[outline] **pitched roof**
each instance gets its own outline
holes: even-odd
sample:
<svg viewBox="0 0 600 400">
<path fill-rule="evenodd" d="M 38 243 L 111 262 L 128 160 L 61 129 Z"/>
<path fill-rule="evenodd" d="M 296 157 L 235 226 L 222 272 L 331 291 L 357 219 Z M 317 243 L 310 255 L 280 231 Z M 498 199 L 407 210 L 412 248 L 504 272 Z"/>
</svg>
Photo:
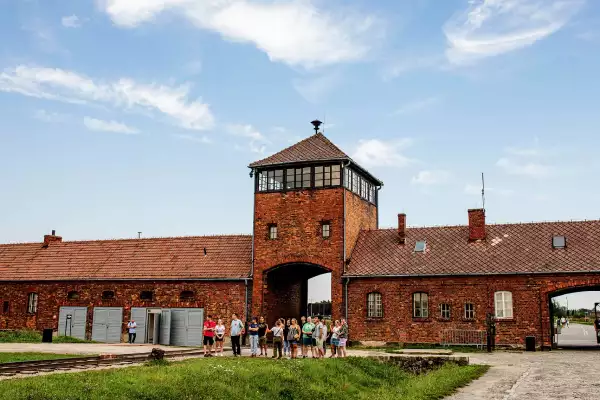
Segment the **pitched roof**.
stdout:
<svg viewBox="0 0 600 400">
<path fill-rule="evenodd" d="M 51 243 L 46 247 L 39 243 L 12 244 L 0 245 L 0 280 L 9 281 L 44 280 L 171 279 L 231 279 L 248 278 L 251 270 L 251 236 L 247 235 L 229 236 L 181 237 L 168 238 L 80 241 Z"/>
<path fill-rule="evenodd" d="M 592 271 L 600 271 L 600 221 L 583 221 L 579 222 L 559 222 L 493 225 L 486 225 L 487 239 L 483 241 L 468 242 L 468 226 L 416 228 L 406 229 L 406 241 L 404 245 L 399 244 L 397 229 L 389 229 L 364 231 L 360 234 L 346 273 L 347 276 L 396 275 L 446 275 L 552 273 Z M 567 242 L 567 249 L 552 249 L 552 237 L 556 235 L 565 235 Z M 426 240 L 426 251 L 422 253 L 414 253 L 415 243 L 421 240 Z"/>
<path fill-rule="evenodd" d="M 249 168 L 283 164 L 288 163 L 296 163 L 320 161 L 331 160 L 350 160 L 350 157 L 346 154 L 319 132 L 283 150 L 264 159 L 251 163 Z"/>
</svg>

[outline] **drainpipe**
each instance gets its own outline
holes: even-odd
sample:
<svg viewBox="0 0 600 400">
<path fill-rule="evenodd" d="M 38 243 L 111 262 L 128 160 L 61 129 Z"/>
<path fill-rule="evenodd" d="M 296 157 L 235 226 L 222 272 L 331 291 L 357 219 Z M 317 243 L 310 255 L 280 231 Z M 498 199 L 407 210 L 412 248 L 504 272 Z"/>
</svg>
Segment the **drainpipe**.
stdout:
<svg viewBox="0 0 600 400">
<path fill-rule="evenodd" d="M 345 318 L 347 322 L 348 320 L 348 286 L 350 278 L 346 278 L 345 285 Z"/>
<path fill-rule="evenodd" d="M 383 187 L 383 182 L 381 185 L 377 187 L 376 192 L 376 229 L 379 229 L 379 192 Z"/>
<path fill-rule="evenodd" d="M 251 247 L 252 245 L 251 252 L 251 269 L 250 278 L 253 278 L 254 268 L 254 257 L 255 251 L 254 247 L 255 243 L 254 237 L 255 239 L 255 223 L 256 201 L 256 185 L 254 185 L 254 188 L 255 192 L 253 195 L 253 215 L 252 213 L 253 221 L 253 227 L 252 234 Z M 254 172 L 254 168 L 251 171 L 251 176 L 253 176 Z"/>
<path fill-rule="evenodd" d="M 248 279 L 246 279 L 244 280 L 245 284 L 245 320 L 247 320 L 248 316 Z"/>
<path fill-rule="evenodd" d="M 342 163 L 342 170 L 343 196 L 343 256 L 342 273 L 346 272 L 345 271 L 346 265 L 346 256 L 347 258 L 346 249 L 346 194 L 346 190 L 345 185 L 348 184 L 344 181 L 346 176 L 345 169 L 349 166 L 351 161 L 347 161 L 346 163 Z"/>
</svg>

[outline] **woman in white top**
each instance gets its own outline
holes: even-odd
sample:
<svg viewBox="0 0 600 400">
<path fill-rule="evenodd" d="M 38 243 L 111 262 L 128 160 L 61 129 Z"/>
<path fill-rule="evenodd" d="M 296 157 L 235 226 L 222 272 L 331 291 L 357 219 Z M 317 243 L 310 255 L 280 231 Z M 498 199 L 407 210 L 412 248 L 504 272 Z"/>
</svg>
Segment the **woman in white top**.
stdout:
<svg viewBox="0 0 600 400">
<path fill-rule="evenodd" d="M 339 345 L 339 339 L 340 321 L 336 320 L 332 329 L 331 344 L 331 349 L 332 355 L 331 353 L 330 358 L 336 357 L 337 355 L 337 348 Z"/>
<path fill-rule="evenodd" d="M 283 336 L 284 329 L 283 328 L 283 323 L 281 319 L 278 319 L 274 327 L 270 330 L 273 334 L 273 354 L 272 358 L 276 358 L 280 359 L 282 358 Z M 277 358 L 277 351 L 280 354 Z"/>
<path fill-rule="evenodd" d="M 226 329 L 222 319 L 218 319 L 218 322 L 215 328 L 215 338 L 216 350 L 215 352 L 217 356 L 223 356 L 223 350 L 224 340 Z"/>
</svg>

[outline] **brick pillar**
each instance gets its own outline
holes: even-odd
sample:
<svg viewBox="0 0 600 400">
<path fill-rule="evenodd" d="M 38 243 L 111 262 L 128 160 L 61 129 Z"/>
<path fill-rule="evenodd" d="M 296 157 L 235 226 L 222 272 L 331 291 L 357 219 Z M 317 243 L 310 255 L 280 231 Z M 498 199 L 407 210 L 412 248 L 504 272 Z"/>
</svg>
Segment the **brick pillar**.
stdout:
<svg viewBox="0 0 600 400">
<path fill-rule="evenodd" d="M 485 209 L 468 209 L 469 231 L 469 241 L 483 240 L 486 238 L 485 219 Z"/>
</svg>

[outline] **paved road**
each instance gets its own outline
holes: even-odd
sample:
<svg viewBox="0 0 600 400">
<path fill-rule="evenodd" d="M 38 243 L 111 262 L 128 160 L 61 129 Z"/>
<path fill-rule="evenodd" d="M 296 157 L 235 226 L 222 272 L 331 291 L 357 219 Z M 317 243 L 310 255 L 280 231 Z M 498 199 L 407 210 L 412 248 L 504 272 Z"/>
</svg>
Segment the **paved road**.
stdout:
<svg viewBox="0 0 600 400">
<path fill-rule="evenodd" d="M 562 328 L 561 334 L 557 335 L 557 343 L 559 347 L 568 346 L 597 346 L 594 327 L 590 325 L 584 325 L 571 323 L 569 327 Z"/>
<path fill-rule="evenodd" d="M 505 352 L 466 354 L 472 364 L 486 364 L 491 366 L 490 370 L 482 377 L 449 398 L 449 400 L 554 400 L 572 399 L 593 400 L 600 400 L 600 351 L 555 350 L 550 352 L 538 352 L 532 353 L 518 352 Z"/>
</svg>

